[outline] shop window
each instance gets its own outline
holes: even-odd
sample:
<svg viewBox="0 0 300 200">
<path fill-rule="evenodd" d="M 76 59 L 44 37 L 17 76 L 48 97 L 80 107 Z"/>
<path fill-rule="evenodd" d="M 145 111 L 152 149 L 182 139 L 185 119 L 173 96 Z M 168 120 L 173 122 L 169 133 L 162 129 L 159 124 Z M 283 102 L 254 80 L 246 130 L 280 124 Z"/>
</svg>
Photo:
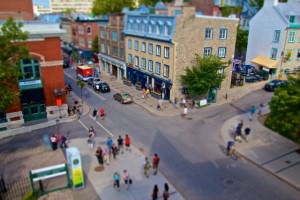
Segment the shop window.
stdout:
<svg viewBox="0 0 300 200">
<path fill-rule="evenodd" d="M 20 80 L 31 80 L 40 79 L 40 66 L 38 61 L 36 60 L 24 59 L 26 60 L 22 60 L 20 64 L 21 69 L 21 73 Z"/>
</svg>

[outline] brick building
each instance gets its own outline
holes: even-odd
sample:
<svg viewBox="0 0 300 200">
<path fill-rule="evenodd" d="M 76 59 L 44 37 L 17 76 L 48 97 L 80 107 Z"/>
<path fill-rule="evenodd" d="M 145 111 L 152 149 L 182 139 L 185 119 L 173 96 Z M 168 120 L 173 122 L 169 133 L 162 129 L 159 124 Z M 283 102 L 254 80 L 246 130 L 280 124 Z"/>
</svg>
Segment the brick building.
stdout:
<svg viewBox="0 0 300 200">
<path fill-rule="evenodd" d="M 24 20 L 31 20 L 34 18 L 33 9 L 32 0 L 11 0 L 9 1 L 2 1 L 0 4 L 0 19 L 5 19 L 9 17 L 14 17 L 15 19 Z"/>
<path fill-rule="evenodd" d="M 20 92 L 20 96 L 13 105 L 1 114 L 1 122 L 5 122 L 0 126 L 3 127 L 17 126 L 30 121 L 55 118 L 67 114 L 67 105 L 65 104 L 64 87 L 64 77 L 62 65 L 62 57 L 60 47 L 60 38 L 64 32 L 64 31 L 59 28 L 59 24 L 43 23 L 45 22 L 24 20 L 22 29 L 28 32 L 28 38 L 25 43 L 28 48 L 31 59 L 21 60 L 20 64 L 21 76 L 17 87 Z M 23 5 L 23 1 L 16 0 L 12 0 L 8 3 L 12 3 L 17 10 L 14 11 L 17 13 L 16 19 L 29 19 L 30 13 L 24 11 L 24 15 L 20 16 L 18 9 Z M 1 4 L 0 7 L 1 12 L 5 12 L 6 7 Z M 2 20 L 6 20 L 6 16 L 0 14 Z M 32 2 L 26 0 L 27 4 L 31 4 L 32 9 Z M 13 9 L 9 11 L 14 13 Z"/>
<path fill-rule="evenodd" d="M 98 55 L 100 67 L 100 71 L 113 76 L 117 79 L 124 79 L 126 72 L 126 65 L 124 61 L 125 60 L 124 41 L 123 33 L 122 33 L 124 25 L 123 26 L 124 16 L 122 12 L 117 14 L 113 14 L 109 16 L 109 22 L 100 24 L 99 29 L 99 53 Z"/>
<path fill-rule="evenodd" d="M 189 66 L 192 66 L 195 58 L 195 53 L 205 56 L 215 55 L 225 62 L 229 62 L 233 58 L 237 31 L 238 19 L 210 16 L 196 15 L 194 7 L 182 7 L 182 15 L 176 16 L 146 15 L 130 14 L 126 15 L 124 32 L 125 40 L 125 58 L 127 66 L 127 78 L 134 84 L 138 84 L 144 87 L 148 87 L 152 88 L 152 96 L 166 100 L 172 100 L 176 97 L 181 97 L 183 87 L 180 82 L 180 76 L 184 74 L 184 69 Z M 231 72 L 229 67 L 224 71 L 226 78 L 217 92 L 221 95 L 230 88 Z"/>
</svg>

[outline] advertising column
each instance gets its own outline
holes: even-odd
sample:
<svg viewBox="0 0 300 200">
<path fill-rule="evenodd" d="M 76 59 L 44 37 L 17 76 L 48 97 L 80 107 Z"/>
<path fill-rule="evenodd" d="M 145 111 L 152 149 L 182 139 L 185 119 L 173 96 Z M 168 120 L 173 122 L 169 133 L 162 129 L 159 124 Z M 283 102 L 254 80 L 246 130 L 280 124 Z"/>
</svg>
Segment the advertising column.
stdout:
<svg viewBox="0 0 300 200">
<path fill-rule="evenodd" d="M 70 174 L 70 178 L 72 182 L 73 189 L 80 189 L 84 187 L 84 176 L 82 166 L 81 158 L 80 153 L 78 149 L 74 147 L 72 147 L 66 149 L 67 160 Z"/>
</svg>

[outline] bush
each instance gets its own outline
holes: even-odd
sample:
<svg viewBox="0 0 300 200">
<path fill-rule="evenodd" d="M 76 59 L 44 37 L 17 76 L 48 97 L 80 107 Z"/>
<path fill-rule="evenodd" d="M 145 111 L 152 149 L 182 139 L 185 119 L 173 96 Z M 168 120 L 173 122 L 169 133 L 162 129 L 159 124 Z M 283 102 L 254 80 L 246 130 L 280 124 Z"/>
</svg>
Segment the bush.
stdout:
<svg viewBox="0 0 300 200">
<path fill-rule="evenodd" d="M 28 192 L 23 196 L 22 200 L 38 200 L 38 196 L 36 195 L 32 192 Z"/>
</svg>

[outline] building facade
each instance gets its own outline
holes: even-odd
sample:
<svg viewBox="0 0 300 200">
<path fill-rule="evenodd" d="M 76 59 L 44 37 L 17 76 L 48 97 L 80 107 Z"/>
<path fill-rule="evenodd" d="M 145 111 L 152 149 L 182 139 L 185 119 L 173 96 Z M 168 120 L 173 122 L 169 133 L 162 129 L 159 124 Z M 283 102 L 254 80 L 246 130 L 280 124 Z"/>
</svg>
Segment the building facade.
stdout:
<svg viewBox="0 0 300 200">
<path fill-rule="evenodd" d="M 67 115 L 67 106 L 65 98 L 64 85 L 64 75 L 62 65 L 62 58 L 60 48 L 60 37 L 63 35 L 64 31 L 59 28 L 59 24 L 55 24 L 36 21 L 23 21 L 23 30 L 28 32 L 28 38 L 25 43 L 29 51 L 30 58 L 28 59 L 21 60 L 20 67 L 21 74 L 16 90 L 20 91 L 20 96 L 6 111 L 1 113 L 0 126 L 1 129 L 21 125 L 24 123 L 37 120 L 59 118 L 57 117 Z M 22 3 L 22 1 L 12 0 L 12 1 L 17 9 L 19 7 L 18 3 Z M 18 12 L 17 17 L 18 20 L 20 16 Z M 26 13 L 25 15 L 24 19 L 28 16 Z"/>
<path fill-rule="evenodd" d="M 50 0 L 50 6 L 51 12 L 56 13 L 60 12 L 64 12 L 66 9 L 70 9 L 70 8 L 75 10 L 75 12 L 87 13 L 91 13 L 92 6 L 93 2 L 93 0 Z"/>
<path fill-rule="evenodd" d="M 233 19 L 227 18 L 196 15 L 194 7 L 182 7 L 182 15 L 174 16 L 144 15 L 127 15 L 125 21 L 125 27 L 124 31 L 125 37 L 125 53 L 127 68 L 127 78 L 134 84 L 139 84 L 143 87 L 150 87 L 152 96 L 166 100 L 173 100 L 174 98 L 183 96 L 182 91 L 183 87 L 180 82 L 180 78 L 184 73 L 185 68 L 193 65 L 195 57 L 195 53 L 205 56 L 213 54 L 219 56 L 222 60 L 227 61 L 231 60 L 234 53 L 234 49 L 236 38 L 236 30 L 239 19 Z M 221 88 L 229 89 L 230 81 L 225 80 Z M 230 79 L 229 74 L 226 70 L 226 79 Z"/>
<path fill-rule="evenodd" d="M 290 0 L 286 3 L 280 3 L 276 0 L 266 0 L 261 10 L 254 16 L 250 22 L 250 26 L 246 59 L 246 64 L 254 64 L 258 69 L 266 72 L 269 76 L 269 78 L 274 78 L 281 77 L 290 73 L 295 73 L 300 67 L 300 3 L 296 0 Z M 272 24 L 267 20 L 272 18 Z"/>
<path fill-rule="evenodd" d="M 101 23 L 99 26 L 99 52 L 98 56 L 100 68 L 101 72 L 111 75 L 117 79 L 122 80 L 125 76 L 126 72 L 125 55 L 125 49 L 123 33 L 122 33 L 124 26 L 124 16 L 123 12 L 118 14 L 114 14 L 110 15 L 108 23 Z"/>
<path fill-rule="evenodd" d="M 6 19 L 9 17 L 13 17 L 14 19 L 23 20 L 32 20 L 34 17 L 33 9 L 32 0 L 24 0 L 20 1 L 12 0 L 10 1 L 5 1 L 5 3 L 2 1 L 0 5 L 0 19 Z"/>
</svg>

